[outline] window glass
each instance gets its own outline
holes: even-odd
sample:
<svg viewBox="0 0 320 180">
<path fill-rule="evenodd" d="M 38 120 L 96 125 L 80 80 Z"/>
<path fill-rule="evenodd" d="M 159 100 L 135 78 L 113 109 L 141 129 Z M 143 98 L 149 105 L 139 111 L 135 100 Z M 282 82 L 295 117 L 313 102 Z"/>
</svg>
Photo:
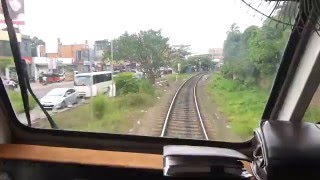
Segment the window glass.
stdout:
<svg viewBox="0 0 320 180">
<path fill-rule="evenodd" d="M 252 132 L 258 125 L 286 44 L 292 28 L 271 20 L 262 15 L 271 13 L 272 18 L 282 18 L 287 22 L 295 19 L 290 8 L 297 7 L 289 3 L 264 2 L 258 7 L 262 13 L 257 13 L 241 1 L 190 0 L 116 0 L 104 1 L 98 0 L 84 1 L 70 0 L 66 1 L 58 0 L 16 0 L 25 4 L 14 19 L 18 37 L 23 37 L 23 47 L 21 51 L 31 52 L 24 54 L 32 90 L 39 99 L 51 95 L 57 95 L 61 92 L 57 88 L 74 88 L 79 97 L 66 105 L 60 98 L 48 98 L 41 101 L 60 129 L 68 130 L 164 137 L 169 137 L 226 141 L 243 141 L 252 137 Z M 2 28 L 0 35 L 0 72 L 18 119 L 26 125 L 26 120 L 7 35 L 4 24 L 0 24 Z M 50 128 L 46 117 L 34 100 L 30 99 L 32 128 Z M 174 103 L 173 98 L 179 88 Z M 197 112 L 201 113 L 201 120 Z"/>
<path fill-rule="evenodd" d="M 90 85 L 91 77 L 89 76 L 76 76 L 74 79 L 74 85 L 77 86 L 88 86 Z"/>
<path fill-rule="evenodd" d="M 48 92 L 47 95 L 50 96 L 63 96 L 66 92 L 66 90 L 64 89 L 56 88 L 58 89 L 54 89 Z"/>
<path fill-rule="evenodd" d="M 107 74 L 106 75 L 106 81 L 108 81 L 112 80 L 112 75 L 113 74 L 109 73 Z"/>
<path fill-rule="evenodd" d="M 66 91 L 68 92 L 67 93 L 71 94 L 72 93 L 76 91 L 74 89 L 70 89 Z"/>
<path fill-rule="evenodd" d="M 310 104 L 309 105 L 307 110 L 305 114 L 304 115 L 303 119 L 308 122 L 311 122 L 316 123 L 320 122 L 320 89 L 319 86 L 315 93 Z"/>
</svg>

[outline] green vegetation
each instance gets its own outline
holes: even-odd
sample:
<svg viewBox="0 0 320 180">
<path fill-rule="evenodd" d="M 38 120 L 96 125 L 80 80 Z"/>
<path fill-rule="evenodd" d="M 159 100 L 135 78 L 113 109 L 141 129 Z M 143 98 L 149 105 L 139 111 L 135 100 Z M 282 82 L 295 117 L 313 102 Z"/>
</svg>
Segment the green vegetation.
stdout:
<svg viewBox="0 0 320 180">
<path fill-rule="evenodd" d="M 176 79 L 179 81 L 188 79 L 189 78 L 194 75 L 196 74 L 192 73 L 190 74 L 170 74 L 165 77 L 168 81 L 169 83 L 177 81 L 176 80 Z M 177 78 L 176 77 L 177 75 Z"/>
<path fill-rule="evenodd" d="M 14 62 L 12 58 L 4 58 L 6 59 L 0 58 L 0 73 L 4 74 L 5 72 L 5 68 L 10 66 L 14 64 Z"/>
<path fill-rule="evenodd" d="M 130 60 L 135 61 L 141 63 L 141 67 L 146 73 L 148 78 L 152 84 L 154 84 L 157 71 L 161 66 L 165 65 L 170 53 L 169 38 L 163 36 L 161 30 L 156 31 L 151 29 L 147 31 L 140 31 L 139 33 L 129 34 L 126 32 L 116 39 L 112 40 L 115 51 L 113 53 L 113 59 L 117 61 L 118 60 Z M 107 62 L 111 57 L 111 44 L 107 40 L 105 50 L 103 56 L 104 56 L 103 60 Z"/>
<path fill-rule="evenodd" d="M 13 91 L 9 90 L 8 92 L 7 90 L 8 95 L 14 110 L 18 113 L 20 113 L 24 112 L 24 108 L 22 99 L 21 94 L 20 92 Z M 33 109 L 36 105 L 36 103 L 34 99 L 29 95 L 29 103 L 30 109 Z"/>
<path fill-rule="evenodd" d="M 100 132 L 108 132 L 127 133 L 129 127 L 132 127 L 134 117 L 140 115 L 141 111 L 153 105 L 155 101 L 155 88 L 147 79 L 137 79 L 133 78 L 132 73 L 120 73 L 115 79 L 118 93 L 120 94 L 116 97 L 110 98 L 104 95 L 99 95 L 93 98 L 93 104 L 88 104 L 63 112 L 54 115 L 53 117 L 60 128 L 65 129 Z"/>
<path fill-rule="evenodd" d="M 0 59 L 0 69 L 3 69 L 9 66 L 14 64 L 14 63 L 13 59 L 9 58 L 11 59 Z"/>
<path fill-rule="evenodd" d="M 119 73 L 115 80 L 118 92 L 122 92 L 115 97 L 111 98 L 103 95 L 99 95 L 93 98 L 93 104 L 87 104 L 59 113 L 53 115 L 53 117 L 60 129 L 65 129 L 98 132 L 105 132 L 128 133 L 128 129 L 132 127 L 135 122 L 134 119 L 141 117 L 145 110 L 154 105 L 157 96 L 161 96 L 162 90 L 156 90 L 154 86 L 146 79 L 137 79 L 133 77 L 133 73 Z M 195 74 L 178 74 L 178 81 L 184 80 Z M 174 73 L 163 77 L 163 79 L 168 79 L 168 81 L 174 82 L 176 77 Z M 92 106 L 93 111 L 90 110 Z"/>
<path fill-rule="evenodd" d="M 240 32 L 239 28 L 235 23 L 231 25 L 230 29 L 227 33 L 227 37 L 224 43 L 223 51 L 225 64 L 221 72 L 222 72 L 225 78 L 236 80 L 243 84 L 247 83 L 259 86 L 266 89 L 270 88 L 271 80 L 276 71 L 284 50 L 288 38 L 291 31 L 291 27 L 281 27 L 275 22 L 267 18 L 263 23 L 262 27 L 254 26 L 247 27 L 243 32 Z M 279 17 L 289 20 L 289 18 L 294 21 L 293 17 L 288 16 L 287 9 L 289 9 L 290 3 L 285 3 L 278 7 L 277 14 L 273 16 L 276 20 Z"/>
<path fill-rule="evenodd" d="M 155 101 L 154 97 L 150 95 L 141 93 L 130 93 L 125 95 L 113 98 L 109 98 L 105 96 L 99 95 L 93 99 L 93 112 L 91 112 L 91 104 L 87 104 L 70 110 L 53 115 L 53 117 L 60 128 L 65 129 L 86 131 L 99 132 L 108 132 L 127 133 L 128 128 L 132 126 L 134 117 L 140 115 L 142 110 L 153 105 Z M 90 114 L 93 113 L 93 119 L 91 119 Z"/>
<path fill-rule="evenodd" d="M 39 39 L 39 38 L 35 36 L 35 38 L 34 36 L 31 40 L 31 51 L 32 57 L 36 57 L 37 55 L 37 47 L 40 45 L 45 45 L 45 42 L 41 39 Z"/>
<path fill-rule="evenodd" d="M 104 95 L 100 95 L 96 96 L 93 100 L 93 108 L 95 113 L 94 114 L 97 119 L 101 119 L 104 115 L 107 108 L 107 101 Z"/>
<path fill-rule="evenodd" d="M 305 114 L 303 119 L 306 121 L 314 123 L 320 122 L 320 106 L 318 105 L 312 105 L 310 104 Z"/>
<path fill-rule="evenodd" d="M 120 73 L 119 72 L 118 77 L 115 78 L 115 81 L 117 89 L 117 95 L 124 95 L 130 93 L 138 93 L 139 91 L 139 87 L 138 80 L 134 79 L 133 77 L 133 73 Z"/>
<path fill-rule="evenodd" d="M 219 109 L 227 118 L 230 122 L 232 129 L 238 134 L 243 137 L 247 137 L 252 136 L 252 130 L 256 128 L 261 118 L 264 107 L 267 100 L 273 77 L 276 71 L 284 50 L 290 31 L 290 27 L 284 28 L 279 26 L 274 22 L 266 19 L 261 27 L 255 26 L 250 26 L 241 32 L 235 23 L 231 25 L 230 29 L 227 33 L 227 37 L 224 43 L 223 51 L 224 59 L 224 65 L 219 74 L 214 74 L 208 87 L 208 90 L 214 100 L 218 105 Z M 286 12 L 281 10 L 279 5 L 279 10 L 275 16 L 286 16 L 283 18 L 288 18 Z"/>
<path fill-rule="evenodd" d="M 220 74 L 215 74 L 211 79 L 208 87 L 208 91 L 212 99 L 216 102 L 218 106 L 220 111 L 226 116 L 230 123 L 233 130 L 242 137 L 246 138 L 252 136 L 253 129 L 258 127 L 258 124 L 262 114 L 268 96 L 268 92 L 255 86 L 248 86 L 244 85 L 237 81 L 230 80 L 225 78 Z"/>
<path fill-rule="evenodd" d="M 155 89 L 151 83 L 146 79 L 138 79 L 134 78 L 133 73 L 129 72 L 125 72 L 123 73 L 119 73 L 117 77 L 116 76 L 115 81 L 117 89 L 117 94 L 120 95 L 125 95 L 131 93 L 143 93 L 151 95 L 154 95 L 155 93 Z"/>
</svg>

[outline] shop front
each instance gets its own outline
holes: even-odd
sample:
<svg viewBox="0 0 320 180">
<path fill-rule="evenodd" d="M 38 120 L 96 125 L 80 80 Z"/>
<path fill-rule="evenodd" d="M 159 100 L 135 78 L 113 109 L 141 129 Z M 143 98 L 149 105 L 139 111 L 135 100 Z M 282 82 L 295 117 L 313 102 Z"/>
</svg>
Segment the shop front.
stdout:
<svg viewBox="0 0 320 180">
<path fill-rule="evenodd" d="M 73 63 L 72 65 L 73 59 L 71 58 L 56 58 L 38 57 L 33 57 L 33 62 L 34 76 L 36 80 L 39 80 L 39 77 L 41 73 L 48 74 L 60 74 L 62 75 L 66 73 L 66 71 L 72 71 L 73 73 L 74 68 Z"/>
</svg>

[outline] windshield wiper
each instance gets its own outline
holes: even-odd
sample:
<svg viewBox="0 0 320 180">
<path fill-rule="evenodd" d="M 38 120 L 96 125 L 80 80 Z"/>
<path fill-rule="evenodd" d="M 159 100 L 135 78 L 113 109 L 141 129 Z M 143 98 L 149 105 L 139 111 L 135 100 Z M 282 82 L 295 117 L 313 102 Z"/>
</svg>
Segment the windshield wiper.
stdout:
<svg viewBox="0 0 320 180">
<path fill-rule="evenodd" d="M 30 127 L 32 126 L 30 116 L 30 111 L 28 95 L 28 90 L 37 103 L 43 111 L 45 114 L 50 124 L 53 129 L 57 129 L 58 128 L 56 124 L 52 118 L 49 114 L 44 108 L 39 101 L 33 92 L 30 85 L 27 71 L 26 67 L 26 63 L 21 59 L 21 55 L 19 45 L 17 41 L 16 33 L 14 29 L 11 17 L 10 17 L 6 0 L 1 0 L 2 8 L 5 19 L 5 24 L 6 22 L 10 42 L 10 46 L 12 51 L 12 53 L 14 60 L 15 65 L 18 78 L 18 81 L 20 88 L 23 104 L 26 115 L 28 126 Z"/>
</svg>

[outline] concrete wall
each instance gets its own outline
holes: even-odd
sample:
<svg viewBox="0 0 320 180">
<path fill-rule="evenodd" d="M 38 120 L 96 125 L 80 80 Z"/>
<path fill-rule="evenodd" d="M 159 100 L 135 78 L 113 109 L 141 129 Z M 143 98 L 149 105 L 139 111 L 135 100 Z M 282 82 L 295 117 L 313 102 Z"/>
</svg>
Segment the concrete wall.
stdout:
<svg viewBox="0 0 320 180">
<path fill-rule="evenodd" d="M 59 56 L 57 57 L 66 58 L 73 58 L 75 61 L 77 58 L 76 52 L 79 51 L 86 51 L 87 49 L 86 45 L 84 44 L 76 44 L 74 45 L 59 45 L 58 50 L 58 52 Z"/>
<path fill-rule="evenodd" d="M 9 40 L 8 32 L 6 31 L 4 31 L 0 30 L 0 40 L 10 41 Z M 17 38 L 18 42 L 21 42 L 21 34 L 19 33 L 15 34 L 17 35 Z"/>
</svg>

